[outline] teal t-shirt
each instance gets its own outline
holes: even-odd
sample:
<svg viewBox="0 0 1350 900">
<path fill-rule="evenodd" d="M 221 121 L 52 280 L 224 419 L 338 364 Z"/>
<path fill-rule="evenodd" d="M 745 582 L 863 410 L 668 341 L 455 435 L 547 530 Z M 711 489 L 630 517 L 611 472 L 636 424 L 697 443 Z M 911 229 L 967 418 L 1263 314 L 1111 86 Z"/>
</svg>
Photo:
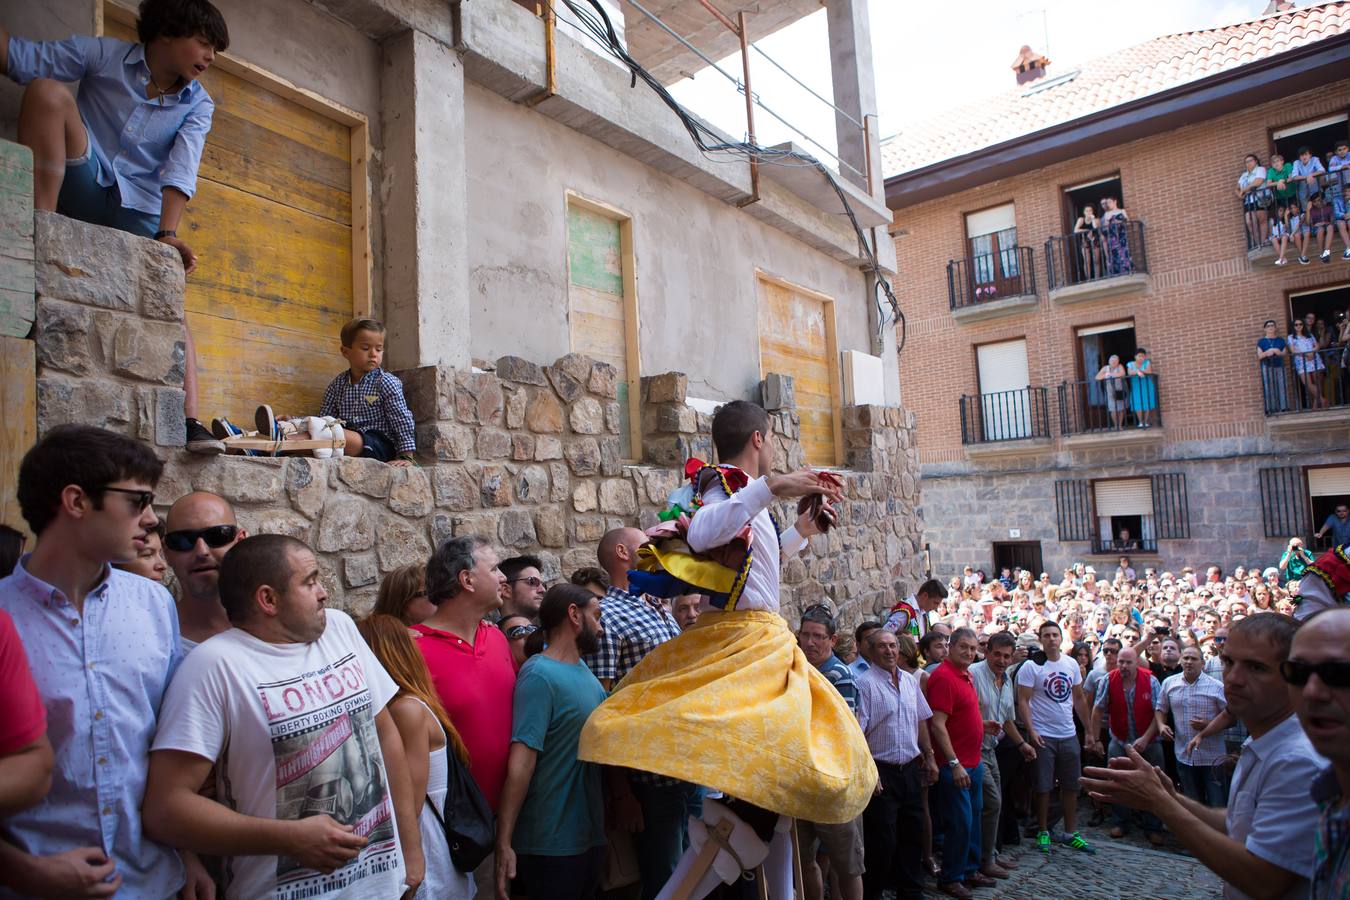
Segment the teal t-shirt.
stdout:
<svg viewBox="0 0 1350 900">
<path fill-rule="evenodd" d="M 590 714 L 606 697 L 604 688 L 584 663 L 564 664 L 539 654 L 527 660 L 516 678 L 511 742 L 519 742 L 538 752 L 534 771 L 511 841 L 517 854 L 548 856 L 576 855 L 606 844 L 600 770 L 598 765 L 577 760 L 580 733 Z"/>
</svg>

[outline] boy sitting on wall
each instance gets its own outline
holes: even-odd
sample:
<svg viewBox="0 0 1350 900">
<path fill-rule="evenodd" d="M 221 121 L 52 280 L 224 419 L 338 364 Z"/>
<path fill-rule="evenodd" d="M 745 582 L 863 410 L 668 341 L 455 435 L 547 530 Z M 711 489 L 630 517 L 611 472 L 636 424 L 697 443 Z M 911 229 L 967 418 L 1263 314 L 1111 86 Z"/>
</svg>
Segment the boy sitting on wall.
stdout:
<svg viewBox="0 0 1350 900">
<path fill-rule="evenodd" d="M 340 454 L 377 459 L 402 468 L 411 465 L 415 459 L 416 448 L 414 419 L 406 403 L 400 380 L 381 368 L 386 330 L 382 322 L 369 318 L 357 318 L 347 323 L 340 332 L 341 351 L 350 369 L 336 376 L 326 389 L 319 417 L 277 418 L 268 404 L 260 405 L 256 411 L 255 422 L 259 436 L 276 441 L 303 440 L 327 436 L 315 433 L 316 418 L 337 428 L 333 420 L 344 422 Z"/>
<path fill-rule="evenodd" d="M 25 88 L 20 110 L 17 139 L 34 153 L 34 208 L 155 239 L 175 248 L 188 275 L 195 269 L 197 256 L 175 231 L 194 191 L 204 143 L 212 122 L 214 103 L 197 80 L 230 42 L 223 15 L 207 0 L 141 0 L 137 27 L 139 43 L 77 35 L 58 41 L 37 42 L 11 36 L 0 26 L 0 71 Z M 196 363 L 194 342 L 185 328 L 185 402 L 187 448 L 199 452 L 220 452 L 224 449 L 196 418 Z M 78 83 L 78 101 L 62 82 Z"/>
</svg>

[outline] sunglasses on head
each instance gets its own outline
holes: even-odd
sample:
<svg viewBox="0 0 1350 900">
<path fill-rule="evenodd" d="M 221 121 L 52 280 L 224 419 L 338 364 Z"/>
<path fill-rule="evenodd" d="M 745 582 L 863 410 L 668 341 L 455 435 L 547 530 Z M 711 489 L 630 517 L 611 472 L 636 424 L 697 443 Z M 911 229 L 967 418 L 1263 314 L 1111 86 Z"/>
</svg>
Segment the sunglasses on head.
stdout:
<svg viewBox="0 0 1350 900">
<path fill-rule="evenodd" d="M 124 494 L 133 498 L 132 503 L 138 512 L 142 512 L 152 504 L 154 499 L 154 492 L 134 489 L 126 489 L 114 487 L 104 487 L 97 489 L 97 492 L 112 492 Z"/>
<path fill-rule="evenodd" d="M 523 582 L 533 588 L 537 588 L 544 585 L 543 580 L 537 576 L 524 576 L 512 579 L 508 579 L 508 583 L 513 584 L 519 582 Z"/>
<path fill-rule="evenodd" d="M 1350 661 L 1327 661 L 1319 663 L 1311 663 L 1290 659 L 1280 664 L 1279 670 L 1283 678 L 1288 684 L 1299 687 L 1305 686 L 1314 672 L 1329 687 L 1339 689 L 1350 688 Z"/>
<path fill-rule="evenodd" d="M 192 550 L 200 539 L 210 548 L 220 548 L 234 541 L 238 533 L 238 525 L 217 525 L 197 530 L 182 530 L 166 533 L 163 543 L 167 549 L 178 552 L 186 552 Z"/>
</svg>

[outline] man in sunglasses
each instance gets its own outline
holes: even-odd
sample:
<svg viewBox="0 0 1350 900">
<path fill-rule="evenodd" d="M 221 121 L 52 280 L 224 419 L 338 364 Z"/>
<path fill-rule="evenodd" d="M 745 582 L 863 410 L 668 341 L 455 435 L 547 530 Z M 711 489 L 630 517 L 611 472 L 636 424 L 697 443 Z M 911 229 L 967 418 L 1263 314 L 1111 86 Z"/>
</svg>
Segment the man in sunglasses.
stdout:
<svg viewBox="0 0 1350 900">
<path fill-rule="evenodd" d="M 498 567 L 506 579 L 501 586 L 502 606 L 500 612 L 502 619 L 512 616 L 524 617 L 537 625 L 541 604 L 547 588 L 542 576 L 543 563 L 537 556 L 523 555 L 503 560 Z"/>
<path fill-rule="evenodd" d="M 180 587 L 181 601 L 179 606 L 180 640 L 184 655 L 206 639 L 229 629 L 230 623 L 220 599 L 218 580 L 220 564 L 229 550 L 248 534 L 239 527 L 232 506 L 223 498 L 210 492 L 192 492 L 174 502 L 166 516 L 165 555 Z"/>
<path fill-rule="evenodd" d="M 1311 794 L 1321 811 L 1317 834 L 1315 867 L 1312 879 L 1312 896 L 1317 899 L 1344 897 L 1350 892 L 1350 806 L 1343 801 L 1350 793 L 1350 650 L 1350 610 L 1343 608 L 1318 612 L 1299 629 L 1293 642 L 1289 659 L 1281 668 L 1295 711 L 1312 746 L 1332 763 L 1317 776 L 1311 785 Z"/>
<path fill-rule="evenodd" d="M 151 742 L 162 697 L 180 658 L 178 623 L 173 600 L 161 584 L 109 567 L 137 557 L 137 541 L 158 521 L 151 504 L 163 465 L 148 447 L 126 436 L 85 425 L 53 427 L 24 457 L 19 472 L 17 499 L 38 544 L 0 584 L 0 608 L 9 613 L 28 653 L 35 682 L 47 709 L 48 735 L 55 757 L 51 788 L 43 803 L 5 818 L 0 851 L 0 885 L 22 895 L 74 897 L 88 895 L 89 889 L 132 897 L 172 897 L 185 885 L 184 864 L 173 850 L 143 836 L 140 810 Z M 208 879 L 193 858 L 192 880 Z"/>
<path fill-rule="evenodd" d="M 1307 787 L 1324 764 L 1300 726 L 1280 666 L 1288 659 L 1296 625 L 1290 618 L 1272 613 L 1248 617 L 1233 625 L 1223 651 L 1225 692 L 1230 710 L 1243 720 L 1249 731 L 1234 774 L 1227 808 L 1212 808 L 1178 793 L 1169 779 L 1130 747 L 1107 768 L 1087 768 L 1081 781 L 1094 798 L 1154 812 L 1193 856 L 1225 880 L 1225 898 L 1247 898 L 1243 889 L 1259 888 L 1262 897 L 1307 898 L 1314 865 L 1314 835 L 1318 812 Z"/>
</svg>

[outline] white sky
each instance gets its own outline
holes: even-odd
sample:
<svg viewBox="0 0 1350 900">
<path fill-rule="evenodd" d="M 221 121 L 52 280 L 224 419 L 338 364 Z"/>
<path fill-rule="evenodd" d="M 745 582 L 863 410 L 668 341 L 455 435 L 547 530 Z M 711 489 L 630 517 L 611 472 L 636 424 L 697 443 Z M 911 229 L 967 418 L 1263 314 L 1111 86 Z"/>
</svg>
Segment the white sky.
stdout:
<svg viewBox="0 0 1350 900">
<path fill-rule="evenodd" d="M 1003 91 L 1015 83 L 1011 65 L 1023 43 L 1047 54 L 1051 61 L 1050 76 L 1070 72 L 1076 64 L 1160 35 L 1233 23 L 1261 15 L 1268 0 L 1014 0 L 975 0 L 923 3 L 912 0 L 869 0 L 881 137 L 901 132 L 906 124 L 940 114 L 943 109 Z M 802 132 L 835 152 L 833 112 L 752 51 L 751 83 L 758 98 Z M 823 97 L 832 99 L 825 11 L 821 10 L 759 42 L 758 46 Z M 744 99 L 727 79 L 710 68 L 671 87 L 679 102 L 736 139 L 745 133 Z M 832 166 L 831 158 L 810 142 L 756 108 L 757 140 L 766 146 L 791 139 Z M 727 72 L 739 76 L 741 64 L 739 52 L 720 63 Z"/>
</svg>

